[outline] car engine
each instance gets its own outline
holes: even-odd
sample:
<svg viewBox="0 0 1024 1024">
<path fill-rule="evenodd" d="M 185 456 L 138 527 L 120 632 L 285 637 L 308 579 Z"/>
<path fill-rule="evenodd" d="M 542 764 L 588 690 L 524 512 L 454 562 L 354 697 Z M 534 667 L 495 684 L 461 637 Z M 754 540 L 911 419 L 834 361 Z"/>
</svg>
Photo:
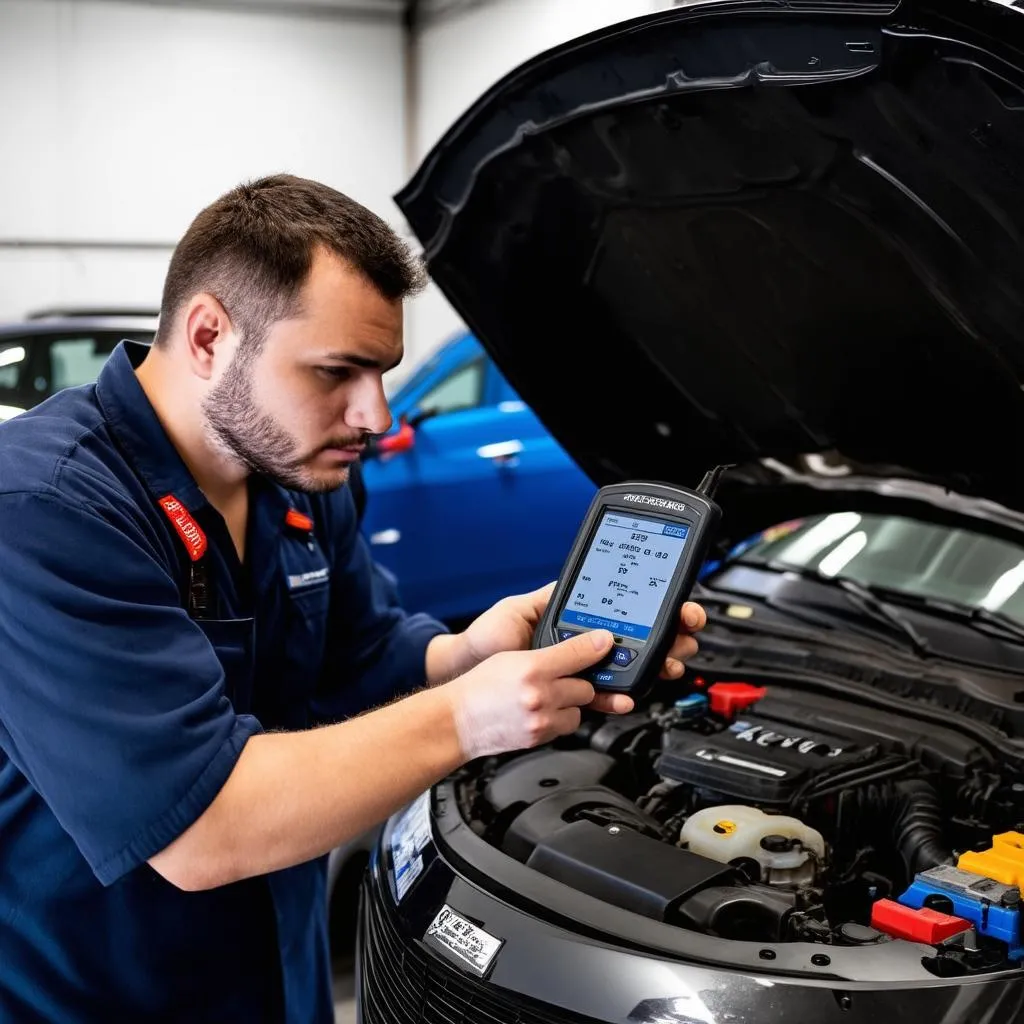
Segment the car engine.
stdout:
<svg viewBox="0 0 1024 1024">
<path fill-rule="evenodd" d="M 990 752 L 965 733 L 899 715 L 884 714 L 833 698 L 734 680 L 700 681 L 674 703 L 656 703 L 623 717 L 587 717 L 575 735 L 541 750 L 483 761 L 465 768 L 458 781 L 461 812 L 475 832 L 516 860 L 575 889 L 641 915 L 720 938 L 764 942 L 804 941 L 852 947 L 906 939 L 935 947 L 925 965 L 942 977 L 1020 966 L 1024 956 L 1020 933 L 1020 885 L 1024 879 L 1024 784 L 1003 776 Z"/>
</svg>

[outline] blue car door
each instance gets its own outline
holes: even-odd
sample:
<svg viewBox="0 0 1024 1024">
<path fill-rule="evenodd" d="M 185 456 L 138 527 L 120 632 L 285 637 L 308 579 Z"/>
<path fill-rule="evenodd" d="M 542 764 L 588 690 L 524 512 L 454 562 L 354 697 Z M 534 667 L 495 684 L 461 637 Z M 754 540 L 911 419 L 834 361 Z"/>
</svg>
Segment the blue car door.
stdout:
<svg viewBox="0 0 1024 1024">
<path fill-rule="evenodd" d="M 364 528 L 376 559 L 396 575 L 404 605 L 411 610 L 426 610 L 448 620 L 475 614 L 505 595 L 537 587 L 556 575 L 595 488 L 513 391 L 471 335 L 453 342 L 429 363 L 428 372 L 417 371 L 391 403 L 396 419 L 404 414 L 416 424 L 411 448 L 367 460 L 364 470 L 368 499 Z"/>
</svg>

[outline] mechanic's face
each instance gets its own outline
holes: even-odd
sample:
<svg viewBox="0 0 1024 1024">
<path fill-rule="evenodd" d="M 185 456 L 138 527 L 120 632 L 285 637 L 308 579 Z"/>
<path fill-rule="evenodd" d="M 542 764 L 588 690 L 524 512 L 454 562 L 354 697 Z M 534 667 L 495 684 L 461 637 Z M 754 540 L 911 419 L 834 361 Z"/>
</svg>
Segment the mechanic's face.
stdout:
<svg viewBox="0 0 1024 1024">
<path fill-rule="evenodd" d="M 382 297 L 365 278 L 338 258 L 321 249 L 316 255 L 295 317 L 272 324 L 260 353 L 253 357 L 242 344 L 203 404 L 210 429 L 221 445 L 250 470 L 267 476 L 291 489 L 309 492 L 330 491 L 346 483 L 350 465 L 358 458 L 368 434 L 385 432 L 392 424 L 382 384 L 382 374 L 398 363 L 402 355 L 402 304 Z"/>
</svg>

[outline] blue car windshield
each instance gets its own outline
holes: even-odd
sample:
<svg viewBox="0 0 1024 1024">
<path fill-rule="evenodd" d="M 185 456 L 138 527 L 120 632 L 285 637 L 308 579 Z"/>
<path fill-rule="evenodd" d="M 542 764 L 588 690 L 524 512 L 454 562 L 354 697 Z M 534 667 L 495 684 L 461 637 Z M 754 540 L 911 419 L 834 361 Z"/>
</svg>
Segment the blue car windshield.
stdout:
<svg viewBox="0 0 1024 1024">
<path fill-rule="evenodd" d="M 796 520 L 770 528 L 734 549 L 729 558 L 819 575 L 825 579 L 844 579 L 912 597 L 998 613 L 1024 624 L 1024 545 L 967 530 L 932 524 L 898 516 L 841 512 Z"/>
</svg>

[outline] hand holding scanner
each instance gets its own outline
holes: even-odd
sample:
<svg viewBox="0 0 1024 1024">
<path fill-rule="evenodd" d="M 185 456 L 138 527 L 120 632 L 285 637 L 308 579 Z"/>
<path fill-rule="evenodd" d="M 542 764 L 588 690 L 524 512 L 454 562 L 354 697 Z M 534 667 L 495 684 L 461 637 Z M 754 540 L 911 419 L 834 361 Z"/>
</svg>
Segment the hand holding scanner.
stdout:
<svg viewBox="0 0 1024 1024">
<path fill-rule="evenodd" d="M 643 696 L 654 682 L 679 631 L 679 615 L 706 558 L 722 513 L 711 495 L 725 466 L 708 473 L 696 491 L 658 482 L 626 482 L 603 487 L 595 495 L 555 587 L 552 598 L 535 631 L 532 645 L 534 649 L 555 644 L 585 630 L 608 629 L 614 636 L 611 655 L 582 675 L 599 689 Z"/>
</svg>

